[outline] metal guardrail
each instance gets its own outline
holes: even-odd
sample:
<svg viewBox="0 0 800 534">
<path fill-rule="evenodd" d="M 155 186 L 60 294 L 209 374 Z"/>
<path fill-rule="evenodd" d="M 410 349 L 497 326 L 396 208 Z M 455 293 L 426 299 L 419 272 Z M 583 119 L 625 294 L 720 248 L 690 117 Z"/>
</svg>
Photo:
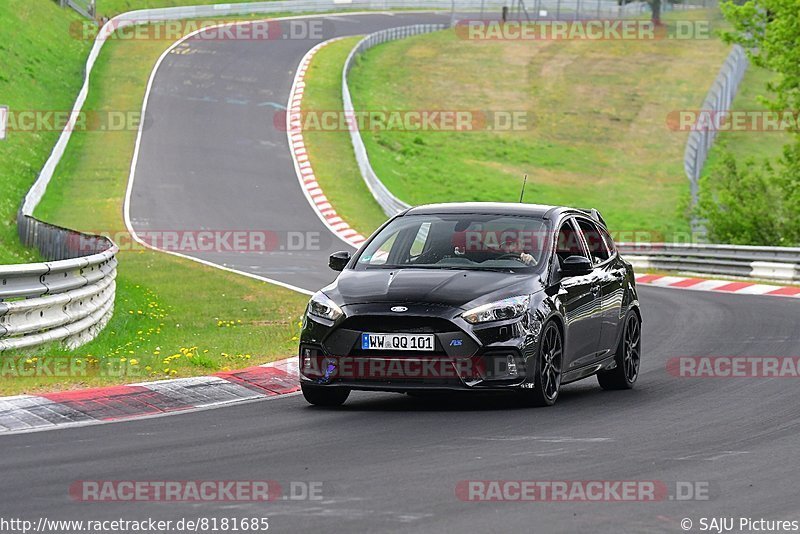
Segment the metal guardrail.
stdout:
<svg viewBox="0 0 800 534">
<path fill-rule="evenodd" d="M 42 256 L 53 261 L 31 264 L 0 266 L 0 351 L 28 348 L 50 342 L 60 342 L 70 349 L 92 340 L 112 317 L 114 307 L 117 246 L 107 238 L 85 234 L 45 223 L 19 211 L 17 221 L 20 238 L 25 245 L 37 248 Z"/>
<path fill-rule="evenodd" d="M 800 282 L 800 248 L 697 244 L 649 243 L 622 243 L 617 245 L 620 253 L 638 269 L 647 270 L 672 271 L 767 280 L 785 282 Z"/>
<path fill-rule="evenodd" d="M 95 4 L 93 0 L 59 0 L 61 7 L 69 7 L 84 17 L 90 19 L 94 19 L 95 15 Z"/>
<path fill-rule="evenodd" d="M 727 58 L 706 97 L 701 107 L 701 111 L 711 111 L 715 116 L 730 111 L 731 105 L 746 71 L 749 63 L 744 49 L 740 45 L 735 45 Z M 710 150 L 716 138 L 718 131 L 714 128 L 700 128 L 691 130 L 686 146 L 684 156 L 684 168 L 690 184 L 692 203 L 696 205 L 698 194 L 698 182 L 701 175 Z"/>
</svg>

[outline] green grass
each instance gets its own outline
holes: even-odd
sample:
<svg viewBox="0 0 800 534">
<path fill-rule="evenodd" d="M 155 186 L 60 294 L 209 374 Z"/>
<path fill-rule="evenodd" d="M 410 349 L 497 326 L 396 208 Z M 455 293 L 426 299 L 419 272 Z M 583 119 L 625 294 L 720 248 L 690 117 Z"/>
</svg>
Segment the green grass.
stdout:
<svg viewBox="0 0 800 534">
<path fill-rule="evenodd" d="M 35 111 L 69 111 L 83 82 L 82 72 L 90 43 L 72 38 L 70 34 L 71 24 L 80 23 L 80 17 L 71 10 L 62 10 L 52 0 L 3 0 L 0 4 L 0 105 L 7 105 L 12 113 Z M 22 246 L 17 236 L 16 213 L 25 194 L 35 180 L 61 131 L 9 131 L 5 140 L 0 142 L 0 240 L 0 264 L 23 263 L 41 260 L 35 252 Z"/>
<path fill-rule="evenodd" d="M 233 4 L 240 3 L 249 3 L 240 1 L 224 2 L 220 0 L 96 0 L 96 8 L 98 16 L 104 16 L 111 17 L 125 12 L 144 9 L 187 6 L 227 3 Z"/>
<path fill-rule="evenodd" d="M 318 182 L 339 215 L 353 227 L 368 235 L 386 220 L 386 216 L 374 200 L 361 175 L 357 165 L 348 131 L 309 131 L 304 132 L 304 140 Z M 323 48 L 314 56 L 306 77 L 306 90 L 303 97 L 302 109 L 304 113 L 312 112 L 341 111 L 343 107 L 341 88 L 343 63 L 352 48 L 361 38 L 353 37 L 333 43 Z"/>
<path fill-rule="evenodd" d="M 669 111 L 698 108 L 730 48 L 716 40 L 502 42 L 460 40 L 453 32 L 447 31 L 381 45 L 369 51 L 352 72 L 351 85 L 357 110 L 466 110 L 525 111 L 535 119 L 522 131 L 435 132 L 368 131 L 363 135 L 375 170 L 390 189 L 409 204 L 443 201 L 517 201 L 523 173 L 530 174 L 526 202 L 600 208 L 615 231 L 648 231 L 665 238 L 689 230 L 688 220 L 678 209 L 689 190 L 681 161 L 688 134 L 667 129 L 666 120 Z M 709 17 L 707 12 L 668 14 L 668 17 Z"/>
<path fill-rule="evenodd" d="M 772 132 L 742 131 L 732 132 L 722 131 L 717 138 L 717 142 L 710 152 L 702 175 L 706 176 L 720 160 L 722 156 L 722 150 L 726 147 L 741 162 L 751 158 L 757 161 L 766 160 L 774 163 L 781 156 L 783 146 L 791 141 L 790 133 L 782 132 Z M 759 97 L 767 94 L 766 84 L 776 79 L 777 75 L 765 69 L 751 65 L 747 71 L 732 106 L 734 110 L 749 111 L 757 111 L 769 109 L 760 101 Z"/>
<path fill-rule="evenodd" d="M 148 250 L 123 250 L 119 255 L 116 310 L 110 323 L 97 339 L 72 352 L 54 345 L 22 354 L 4 353 L 3 358 L 38 358 L 62 355 L 90 362 L 94 369 L 116 368 L 122 363 L 129 372 L 120 376 L 97 371 L 86 377 L 0 378 L 0 394 L 53 390 L 171 377 L 202 375 L 224 370 L 244 367 L 290 356 L 295 353 L 300 318 L 308 297 L 298 293 L 172 256 Z M 134 129 L 118 132 L 75 132 L 62 162 L 36 215 L 48 221 L 73 228 L 93 231 L 124 232 L 122 206 L 136 135 Z M 170 43 L 162 41 L 128 40 L 110 40 L 103 51 L 93 73 L 86 110 L 140 110 L 149 74 L 157 58 Z"/>
</svg>

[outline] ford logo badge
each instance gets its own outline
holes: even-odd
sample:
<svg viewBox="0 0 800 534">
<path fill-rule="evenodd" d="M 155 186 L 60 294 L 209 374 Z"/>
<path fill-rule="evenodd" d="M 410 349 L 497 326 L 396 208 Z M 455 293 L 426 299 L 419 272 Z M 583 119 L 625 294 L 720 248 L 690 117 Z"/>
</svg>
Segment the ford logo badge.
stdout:
<svg viewBox="0 0 800 534">
<path fill-rule="evenodd" d="M 391 311 L 400 313 L 404 312 L 408 310 L 408 308 L 403 306 L 396 306 L 391 308 Z"/>
</svg>

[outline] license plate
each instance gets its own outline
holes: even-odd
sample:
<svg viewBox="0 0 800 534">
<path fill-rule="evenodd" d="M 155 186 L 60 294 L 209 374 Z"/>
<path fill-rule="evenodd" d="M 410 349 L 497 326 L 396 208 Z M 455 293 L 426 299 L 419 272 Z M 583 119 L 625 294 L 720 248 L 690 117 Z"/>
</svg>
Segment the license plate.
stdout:
<svg viewBox="0 0 800 534">
<path fill-rule="evenodd" d="M 434 334 L 384 334 L 362 333 L 362 350 L 383 350 L 434 351 Z"/>
</svg>

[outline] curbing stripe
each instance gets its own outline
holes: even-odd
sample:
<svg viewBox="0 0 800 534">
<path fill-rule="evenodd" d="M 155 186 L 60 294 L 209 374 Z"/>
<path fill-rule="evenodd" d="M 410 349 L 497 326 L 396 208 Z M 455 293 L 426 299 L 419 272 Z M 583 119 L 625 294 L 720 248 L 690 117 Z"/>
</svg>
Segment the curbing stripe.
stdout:
<svg viewBox="0 0 800 534">
<path fill-rule="evenodd" d="M 359 248 L 366 239 L 341 218 L 330 203 L 316 179 L 308 154 L 303 137 L 300 118 L 303 95 L 306 86 L 305 77 L 311 61 L 318 51 L 324 47 L 343 38 L 339 37 L 318 44 L 308 51 L 299 64 L 288 100 L 287 109 L 287 136 L 291 153 L 299 183 L 310 205 L 324 225 L 335 235 L 352 247 Z"/>
<path fill-rule="evenodd" d="M 656 286 L 701 291 L 709 291 L 725 293 L 789 297 L 800 297 L 800 287 L 792 286 L 779 286 L 750 282 L 733 282 L 729 281 L 697 278 L 647 274 L 636 275 L 636 283 Z"/>
<path fill-rule="evenodd" d="M 217 375 L 235 384 L 239 384 L 249 390 L 256 392 L 260 395 L 266 395 L 270 396 L 291 393 L 298 390 L 298 384 L 296 379 L 289 373 L 277 368 L 256 367 L 239 371 L 230 372 L 222 375 Z"/>
<path fill-rule="evenodd" d="M 290 358 L 279 362 L 203 377 L 194 377 L 44 394 L 39 396 L 27 395 L 0 398 L 0 434 L 118 421 L 193 410 L 290 394 L 300 390 L 297 374 L 297 358 Z"/>
<path fill-rule="evenodd" d="M 781 287 L 768 293 L 769 295 L 778 296 L 800 296 L 800 287 Z"/>
<path fill-rule="evenodd" d="M 145 385 L 147 388 L 186 406 L 197 407 L 205 407 L 252 399 L 260 397 L 250 390 L 237 384 L 232 383 L 218 376 L 210 377 L 196 377 L 150 383 Z"/>
</svg>

